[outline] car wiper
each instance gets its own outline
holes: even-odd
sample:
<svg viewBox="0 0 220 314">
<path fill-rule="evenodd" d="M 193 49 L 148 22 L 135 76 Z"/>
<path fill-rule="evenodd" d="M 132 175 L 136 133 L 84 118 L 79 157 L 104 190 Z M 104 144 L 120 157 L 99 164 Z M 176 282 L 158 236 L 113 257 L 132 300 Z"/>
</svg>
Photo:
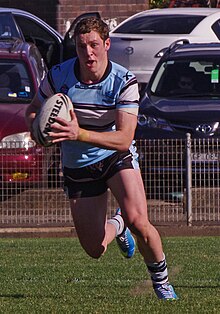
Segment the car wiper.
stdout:
<svg viewBox="0 0 220 314">
<path fill-rule="evenodd" d="M 14 41 L 21 38 L 18 37 L 6 36 L 5 36 L 0 36 L 0 41 Z"/>
<path fill-rule="evenodd" d="M 196 93 L 197 94 L 193 93 L 184 93 L 182 94 L 170 95 L 167 97 L 172 98 L 189 98 L 187 97 L 194 98 L 209 97 L 213 97 L 215 96 L 220 97 L 220 93 L 198 93 L 200 94 Z"/>
<path fill-rule="evenodd" d="M 209 97 L 220 97 L 220 93 L 212 93 L 208 92 L 210 93 L 204 93 L 190 94 L 192 93 L 186 94 L 182 94 L 178 95 L 179 98 L 179 96 L 184 98 L 189 97 L 194 98 Z"/>
</svg>

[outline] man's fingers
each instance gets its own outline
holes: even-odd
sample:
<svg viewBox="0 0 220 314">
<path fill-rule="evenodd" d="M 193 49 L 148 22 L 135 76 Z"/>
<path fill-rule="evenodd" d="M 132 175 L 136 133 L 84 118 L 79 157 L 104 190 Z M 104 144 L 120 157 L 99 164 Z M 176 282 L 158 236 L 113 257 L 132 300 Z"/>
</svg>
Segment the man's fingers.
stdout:
<svg viewBox="0 0 220 314">
<path fill-rule="evenodd" d="M 51 127 L 55 125 L 59 125 L 57 124 L 64 126 L 66 126 L 68 123 L 68 121 L 64 119 L 58 117 L 55 119 L 55 123 L 51 124 Z"/>
<path fill-rule="evenodd" d="M 72 120 L 76 119 L 76 116 L 73 110 L 71 108 L 70 113 L 71 120 Z"/>
</svg>

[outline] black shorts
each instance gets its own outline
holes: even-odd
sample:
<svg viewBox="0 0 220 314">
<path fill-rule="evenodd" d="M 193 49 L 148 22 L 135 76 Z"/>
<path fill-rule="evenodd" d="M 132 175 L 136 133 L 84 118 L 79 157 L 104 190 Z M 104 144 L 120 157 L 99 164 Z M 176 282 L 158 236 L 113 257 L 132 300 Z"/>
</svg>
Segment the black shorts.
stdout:
<svg viewBox="0 0 220 314">
<path fill-rule="evenodd" d="M 107 180 L 109 179 L 122 169 L 135 169 L 139 168 L 138 163 L 136 159 L 137 155 L 134 155 L 129 151 L 121 153 L 117 152 L 106 158 L 94 164 L 85 167 L 79 168 L 70 168 L 64 167 L 63 173 L 64 175 L 64 189 L 69 199 L 76 198 L 91 197 L 100 195 L 106 192 L 108 188 L 107 184 Z"/>
</svg>

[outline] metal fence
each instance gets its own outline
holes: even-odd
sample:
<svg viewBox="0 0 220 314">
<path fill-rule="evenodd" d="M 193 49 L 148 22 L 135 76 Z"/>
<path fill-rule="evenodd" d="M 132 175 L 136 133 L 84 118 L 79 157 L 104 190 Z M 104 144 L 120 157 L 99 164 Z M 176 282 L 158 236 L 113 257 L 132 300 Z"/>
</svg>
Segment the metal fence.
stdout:
<svg viewBox="0 0 220 314">
<path fill-rule="evenodd" d="M 171 139 L 139 140 L 137 144 L 148 205 L 149 218 L 156 225 L 175 224 L 195 225 L 199 224 L 208 225 L 220 225 L 220 175 L 219 170 L 220 166 L 219 139 L 191 139 L 188 134 L 186 139 Z M 1 180 L 0 209 L 0 227 L 18 227 L 55 226 L 69 226 L 73 225 L 68 201 L 62 189 L 63 178 L 60 169 L 60 151 L 58 145 L 47 148 L 34 147 L 24 148 L 23 143 L 8 143 L 6 147 L 1 148 L 0 158 Z M 117 206 L 117 202 L 109 191 L 108 208 L 108 216 L 113 215 Z"/>
</svg>

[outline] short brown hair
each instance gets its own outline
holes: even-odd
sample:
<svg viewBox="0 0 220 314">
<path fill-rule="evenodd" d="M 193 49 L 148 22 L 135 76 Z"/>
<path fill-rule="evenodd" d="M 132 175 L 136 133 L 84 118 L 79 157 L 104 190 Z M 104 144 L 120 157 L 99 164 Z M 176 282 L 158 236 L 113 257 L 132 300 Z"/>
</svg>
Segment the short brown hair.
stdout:
<svg viewBox="0 0 220 314">
<path fill-rule="evenodd" d="M 109 29 L 107 24 L 102 20 L 98 18 L 94 17 L 87 17 L 89 18 L 84 18 L 78 22 L 75 28 L 73 38 L 74 36 L 74 39 L 81 34 L 91 33 L 89 32 L 94 31 L 98 32 L 103 41 L 104 41 L 109 38 Z"/>
</svg>

